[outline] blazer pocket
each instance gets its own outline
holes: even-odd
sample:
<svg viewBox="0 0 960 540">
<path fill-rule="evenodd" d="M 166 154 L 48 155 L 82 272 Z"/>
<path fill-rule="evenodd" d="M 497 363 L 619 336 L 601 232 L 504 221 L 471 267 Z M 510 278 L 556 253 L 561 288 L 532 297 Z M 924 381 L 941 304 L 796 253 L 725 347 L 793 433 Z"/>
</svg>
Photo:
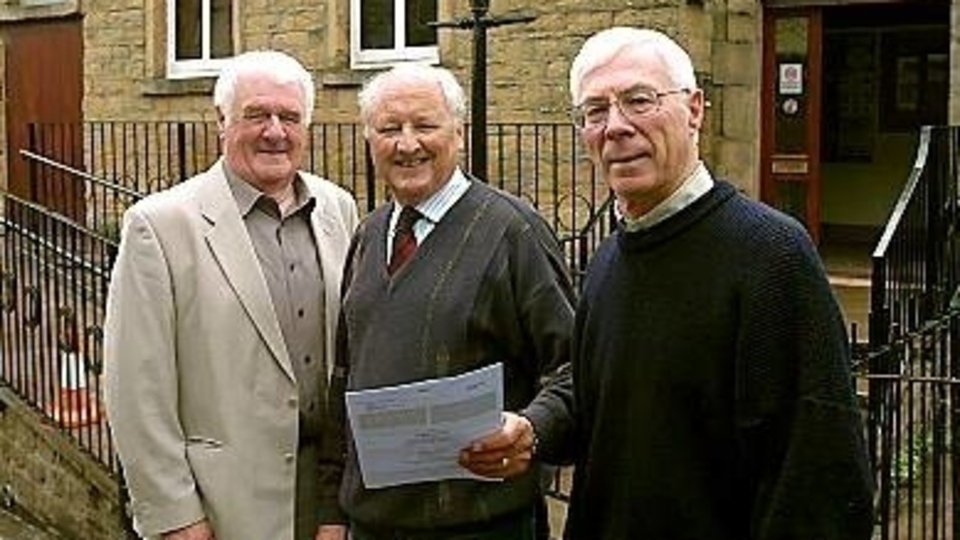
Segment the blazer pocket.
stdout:
<svg viewBox="0 0 960 540">
<path fill-rule="evenodd" d="M 204 447 L 208 449 L 217 449 L 222 448 L 224 443 L 222 441 L 208 437 L 200 436 L 188 436 L 186 440 L 186 444 L 189 448 L 191 446 Z"/>
</svg>

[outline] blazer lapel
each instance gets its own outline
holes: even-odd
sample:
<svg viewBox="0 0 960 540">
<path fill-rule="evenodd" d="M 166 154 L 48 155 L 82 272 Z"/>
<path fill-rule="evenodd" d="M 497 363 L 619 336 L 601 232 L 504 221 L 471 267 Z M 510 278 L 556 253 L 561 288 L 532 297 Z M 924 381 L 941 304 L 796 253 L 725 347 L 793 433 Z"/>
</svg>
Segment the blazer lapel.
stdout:
<svg viewBox="0 0 960 540">
<path fill-rule="evenodd" d="M 252 244 L 222 170 L 222 164 L 219 160 L 210 170 L 209 181 L 205 183 L 199 194 L 201 212 L 212 226 L 205 236 L 209 247 L 248 315 L 280 366 L 292 381 L 296 380 L 280 327 L 273 308 L 272 300 Z"/>
</svg>

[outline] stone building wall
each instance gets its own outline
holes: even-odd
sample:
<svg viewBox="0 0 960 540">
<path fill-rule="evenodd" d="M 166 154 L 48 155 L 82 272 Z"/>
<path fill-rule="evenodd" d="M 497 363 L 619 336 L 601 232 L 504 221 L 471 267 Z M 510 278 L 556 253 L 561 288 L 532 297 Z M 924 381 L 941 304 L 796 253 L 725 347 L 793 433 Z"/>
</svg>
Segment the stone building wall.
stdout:
<svg viewBox="0 0 960 540">
<path fill-rule="evenodd" d="M 116 540 L 125 538 L 121 522 L 118 483 L 92 456 L 83 452 L 65 435 L 45 421 L 6 388 L 0 386 L 0 485 L 5 503 L 13 505 L 14 509 L 22 509 L 66 540 Z"/>
<path fill-rule="evenodd" d="M 759 145 L 757 113 L 744 115 L 744 111 L 758 111 L 759 59 L 759 6 L 756 0 L 711 0 L 698 5 L 679 0 L 559 0 L 551 2 L 528 0 L 493 0 L 490 13 L 494 15 L 516 12 L 537 16 L 534 22 L 500 27 L 488 31 L 488 122 L 563 122 L 567 119 L 569 62 L 587 35 L 610 25 L 649 25 L 667 32 L 690 50 L 711 103 L 702 141 L 704 157 L 717 172 L 733 178 L 755 193 Z M 85 76 L 84 114 L 87 121 L 126 120 L 215 120 L 211 103 L 212 79 L 171 81 L 164 78 L 165 14 L 161 0 L 92 0 L 84 2 Z M 274 47 L 294 54 L 314 73 L 318 89 L 316 121 L 353 122 L 356 118 L 355 92 L 371 72 L 349 69 L 348 1 L 318 2 L 311 0 L 249 0 L 242 3 L 237 31 L 241 50 Z M 439 38 L 442 64 L 456 72 L 469 94 L 472 65 L 472 34 L 469 30 L 441 29 Z M 440 20 L 469 16 L 469 0 L 441 3 Z"/>
</svg>

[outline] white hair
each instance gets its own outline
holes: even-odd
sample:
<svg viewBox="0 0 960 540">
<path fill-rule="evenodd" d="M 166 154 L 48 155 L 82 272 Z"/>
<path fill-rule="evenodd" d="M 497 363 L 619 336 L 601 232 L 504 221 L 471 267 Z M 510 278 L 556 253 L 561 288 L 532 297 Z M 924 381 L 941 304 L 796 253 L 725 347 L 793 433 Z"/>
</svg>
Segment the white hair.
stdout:
<svg viewBox="0 0 960 540">
<path fill-rule="evenodd" d="M 671 38 L 660 32 L 652 29 L 627 27 L 614 27 L 600 31 L 593 35 L 584 43 L 570 66 L 570 92 L 573 105 L 579 105 L 583 78 L 592 70 L 608 62 L 625 49 L 650 51 L 662 60 L 667 70 L 667 75 L 677 87 L 693 90 L 697 87 L 696 77 L 691 59 L 687 52 Z"/>
<path fill-rule="evenodd" d="M 466 102 L 464 90 L 453 74 L 447 69 L 419 63 L 407 63 L 396 65 L 389 70 L 379 73 L 366 83 L 358 95 L 358 102 L 361 118 L 364 124 L 365 134 L 369 128 L 370 117 L 382 98 L 384 92 L 390 84 L 398 82 L 436 84 L 441 91 L 448 109 L 458 121 L 464 121 L 466 113 Z"/>
<path fill-rule="evenodd" d="M 302 91 L 304 108 L 303 123 L 308 126 L 312 117 L 315 100 L 315 87 L 312 77 L 299 61 L 284 52 L 270 50 L 259 50 L 242 53 L 229 60 L 218 77 L 214 89 L 214 104 L 225 116 L 232 106 L 238 82 L 241 78 L 252 75 L 266 76 L 278 84 L 296 83 Z"/>
</svg>

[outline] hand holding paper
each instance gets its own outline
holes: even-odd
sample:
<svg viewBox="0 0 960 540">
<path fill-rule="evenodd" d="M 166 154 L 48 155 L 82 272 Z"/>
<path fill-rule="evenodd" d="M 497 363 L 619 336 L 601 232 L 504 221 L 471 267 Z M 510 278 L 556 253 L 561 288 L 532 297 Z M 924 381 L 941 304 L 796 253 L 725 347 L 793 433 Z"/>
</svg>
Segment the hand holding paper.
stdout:
<svg viewBox="0 0 960 540">
<path fill-rule="evenodd" d="M 532 459 L 535 438 L 532 424 L 528 419 L 515 413 L 505 411 L 500 429 L 477 440 L 461 452 L 460 459 L 461 465 L 474 473 L 485 477 L 501 479 L 508 478 L 524 473 L 529 467 Z"/>
<path fill-rule="evenodd" d="M 382 388 L 346 393 L 346 406 L 364 484 L 369 489 L 410 483 L 455 478 L 484 479 L 458 464 L 459 452 L 478 439 L 500 429 L 503 404 L 503 367 L 498 363 L 462 375 Z"/>
</svg>

